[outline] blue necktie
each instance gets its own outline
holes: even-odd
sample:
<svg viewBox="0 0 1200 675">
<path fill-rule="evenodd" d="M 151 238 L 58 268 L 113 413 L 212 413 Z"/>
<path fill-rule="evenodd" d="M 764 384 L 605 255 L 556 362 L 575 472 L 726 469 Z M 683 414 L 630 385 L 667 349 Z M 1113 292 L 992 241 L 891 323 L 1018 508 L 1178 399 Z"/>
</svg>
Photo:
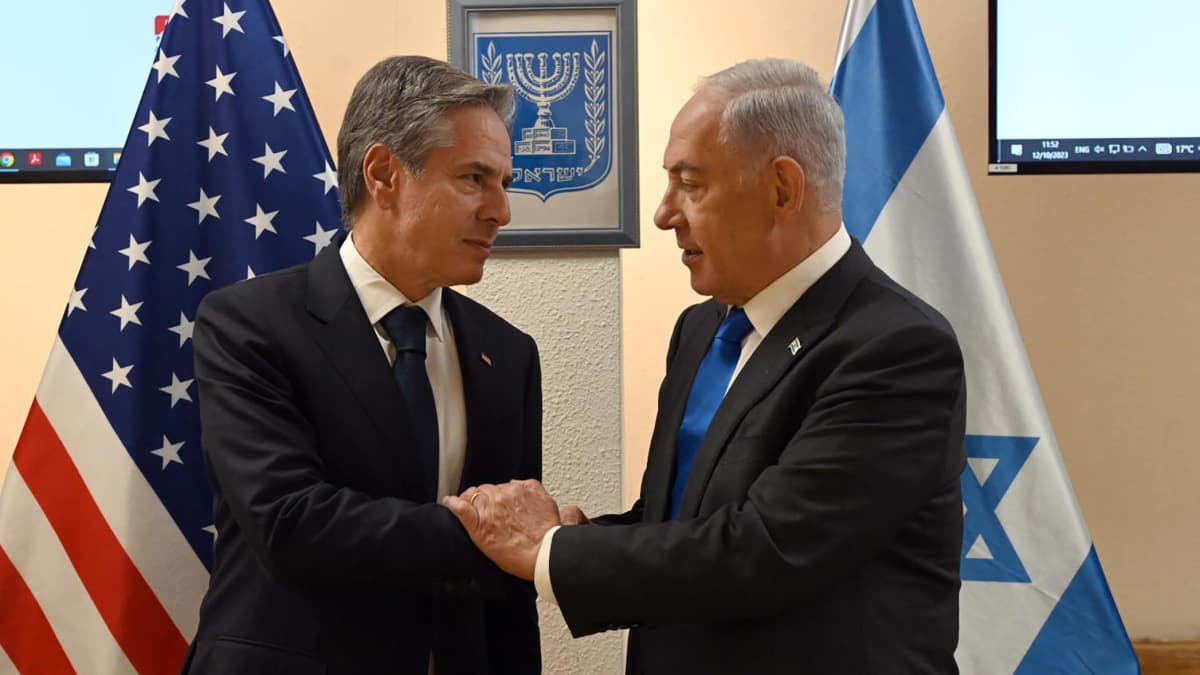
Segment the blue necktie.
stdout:
<svg viewBox="0 0 1200 675">
<path fill-rule="evenodd" d="M 422 467 L 425 500 L 432 501 L 436 498 L 438 478 L 439 444 L 437 413 L 431 386 L 426 369 L 426 334 L 427 316 L 422 308 L 416 305 L 402 305 L 389 312 L 381 321 L 396 350 L 396 356 L 393 368 L 395 380 L 407 404 L 415 442 L 413 452 Z"/>
<path fill-rule="evenodd" d="M 725 395 L 741 352 L 741 343 L 753 328 L 742 308 L 733 306 L 718 329 L 715 338 L 701 363 L 694 379 L 677 439 L 676 469 L 671 493 L 670 518 L 674 519 L 677 515 L 687 481 L 700 443 Z"/>
</svg>

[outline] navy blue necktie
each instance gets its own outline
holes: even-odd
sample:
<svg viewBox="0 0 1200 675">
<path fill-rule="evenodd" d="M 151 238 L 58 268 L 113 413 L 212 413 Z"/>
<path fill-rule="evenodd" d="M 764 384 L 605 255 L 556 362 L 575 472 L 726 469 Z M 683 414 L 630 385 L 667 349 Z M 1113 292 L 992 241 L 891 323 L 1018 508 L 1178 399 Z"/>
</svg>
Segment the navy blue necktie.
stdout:
<svg viewBox="0 0 1200 675">
<path fill-rule="evenodd" d="M 422 466 L 423 476 L 422 482 L 427 502 L 436 499 L 438 479 L 439 451 L 439 438 L 436 406 L 426 368 L 426 336 L 427 316 L 422 308 L 416 305 L 402 305 L 389 312 L 381 321 L 396 350 L 396 356 L 393 368 L 395 380 L 407 404 L 415 442 L 413 453 Z"/>
<path fill-rule="evenodd" d="M 695 376 L 677 438 L 676 469 L 671 493 L 670 518 L 674 519 L 677 514 L 698 447 L 726 393 L 741 352 L 741 343 L 753 328 L 743 309 L 739 307 L 733 307 L 717 330 L 716 335 Z"/>
</svg>

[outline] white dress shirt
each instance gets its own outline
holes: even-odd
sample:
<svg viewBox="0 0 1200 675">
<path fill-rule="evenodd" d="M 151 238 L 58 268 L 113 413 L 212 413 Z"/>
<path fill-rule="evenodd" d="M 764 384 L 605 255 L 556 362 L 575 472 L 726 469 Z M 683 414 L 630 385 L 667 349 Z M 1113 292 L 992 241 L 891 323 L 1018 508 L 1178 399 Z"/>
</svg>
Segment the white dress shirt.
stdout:
<svg viewBox="0 0 1200 675">
<path fill-rule="evenodd" d="M 843 224 L 830 239 L 797 265 L 782 275 L 749 300 L 743 308 L 753 328 L 742 341 L 740 356 L 726 389 L 731 386 L 756 349 L 784 315 L 802 296 L 810 288 L 840 260 L 851 247 L 851 239 Z M 540 597 L 550 602 L 557 604 L 553 591 L 550 572 L 550 551 L 554 534 L 559 527 L 553 527 L 543 538 L 535 565 L 535 587 Z"/>
<path fill-rule="evenodd" d="M 466 418 L 461 368 L 451 323 L 446 315 L 442 302 L 442 288 L 437 288 L 425 297 L 413 303 L 366 262 L 355 247 L 352 234 L 341 245 L 339 252 L 348 275 L 389 363 L 394 364 L 396 352 L 391 340 L 381 323 L 384 316 L 399 305 L 414 304 L 420 306 L 429 318 L 426 337 L 426 368 L 433 394 L 437 416 L 439 453 L 437 498 L 459 493 L 466 448 Z"/>
</svg>

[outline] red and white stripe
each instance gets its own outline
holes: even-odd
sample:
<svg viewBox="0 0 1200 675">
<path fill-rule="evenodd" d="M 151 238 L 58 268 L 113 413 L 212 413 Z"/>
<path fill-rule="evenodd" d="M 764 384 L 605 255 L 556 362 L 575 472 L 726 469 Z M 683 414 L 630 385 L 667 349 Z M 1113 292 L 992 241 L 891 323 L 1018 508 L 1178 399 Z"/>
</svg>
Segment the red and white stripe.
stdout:
<svg viewBox="0 0 1200 675">
<path fill-rule="evenodd" d="M 0 653 L 0 673 L 177 674 L 198 620 L 198 609 L 208 578 L 204 567 L 119 440 L 64 344 L 57 339 L 0 493 Z M 198 447 L 193 449 L 184 461 L 201 461 Z"/>
</svg>

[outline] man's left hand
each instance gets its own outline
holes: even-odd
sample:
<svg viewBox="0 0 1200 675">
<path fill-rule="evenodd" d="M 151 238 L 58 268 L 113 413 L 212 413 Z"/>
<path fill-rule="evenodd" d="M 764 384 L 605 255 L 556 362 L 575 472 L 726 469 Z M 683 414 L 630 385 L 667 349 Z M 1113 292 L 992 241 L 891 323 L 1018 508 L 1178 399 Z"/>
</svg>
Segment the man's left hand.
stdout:
<svg viewBox="0 0 1200 675">
<path fill-rule="evenodd" d="M 460 497 L 448 496 L 442 502 L 462 523 L 475 545 L 500 568 L 510 574 L 526 580 L 533 580 L 537 556 L 545 533 L 553 527 L 561 524 L 558 506 L 540 482 L 535 480 L 511 481 L 500 486 L 487 484 L 467 489 Z"/>
</svg>

